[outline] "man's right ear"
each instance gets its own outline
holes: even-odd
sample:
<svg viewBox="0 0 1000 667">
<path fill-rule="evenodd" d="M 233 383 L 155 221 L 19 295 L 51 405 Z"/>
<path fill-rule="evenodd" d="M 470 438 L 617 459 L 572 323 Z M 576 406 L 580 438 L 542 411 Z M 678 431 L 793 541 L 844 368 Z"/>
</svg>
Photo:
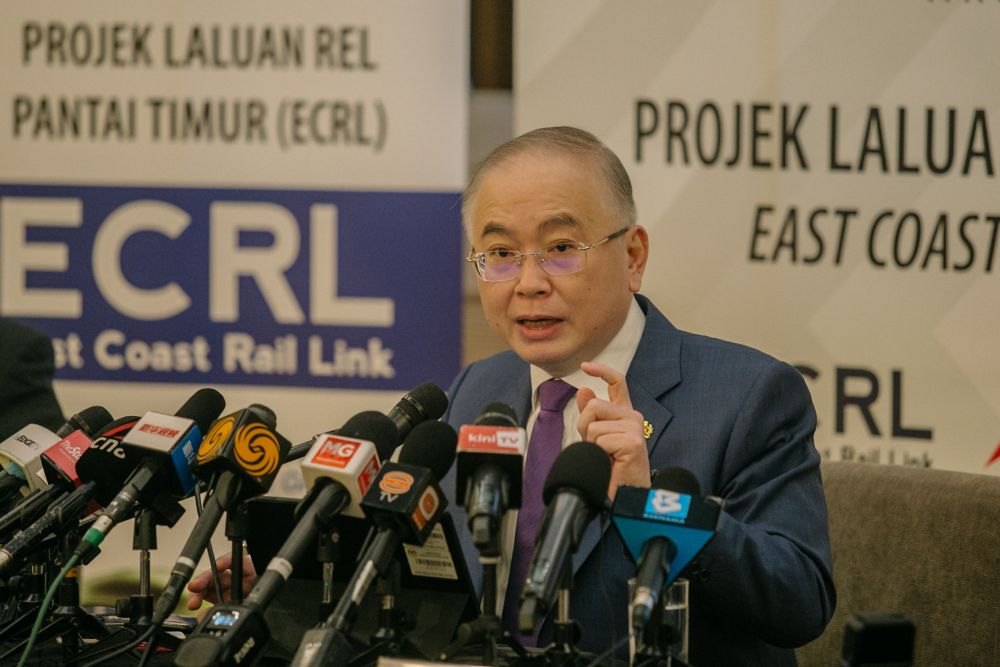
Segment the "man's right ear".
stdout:
<svg viewBox="0 0 1000 667">
<path fill-rule="evenodd" d="M 632 293 L 640 292 L 642 279 L 649 254 L 649 241 L 647 231 L 640 225 L 634 225 L 627 234 L 626 238 L 628 258 L 628 276 L 629 288 Z"/>
</svg>

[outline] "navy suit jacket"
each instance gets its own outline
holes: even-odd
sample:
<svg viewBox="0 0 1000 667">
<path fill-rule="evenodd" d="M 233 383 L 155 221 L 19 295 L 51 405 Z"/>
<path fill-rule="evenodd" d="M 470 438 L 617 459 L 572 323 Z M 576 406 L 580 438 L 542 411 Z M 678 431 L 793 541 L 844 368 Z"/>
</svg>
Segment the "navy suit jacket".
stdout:
<svg viewBox="0 0 1000 667">
<path fill-rule="evenodd" d="M 677 330 L 644 296 L 636 297 L 646 316 L 645 329 L 626 377 L 632 404 L 654 428 L 646 443 L 653 470 L 681 465 L 696 475 L 703 495 L 717 495 L 726 501 L 717 534 L 684 575 L 690 579 L 690 663 L 695 666 L 760 665 L 768 667 L 797 664 L 792 650 L 822 633 L 835 608 L 826 508 L 813 436 L 816 420 L 810 396 L 801 375 L 790 366 L 751 348 Z M 599 654 L 627 633 L 627 580 L 635 575 L 635 566 L 613 527 L 606 521 L 591 522 L 573 559 L 574 581 L 570 615 L 583 625 L 582 649 Z M 531 409 L 529 366 L 510 351 L 467 366 L 452 384 L 445 420 L 456 427 L 473 422 L 485 404 L 496 401 L 511 404 L 524 424 Z M 461 507 L 452 508 L 474 582 L 481 582 L 481 571 Z M 551 639 L 553 611 L 541 626 L 540 647 Z M 447 493 L 454 493 L 454 475 L 443 483 Z"/>
</svg>

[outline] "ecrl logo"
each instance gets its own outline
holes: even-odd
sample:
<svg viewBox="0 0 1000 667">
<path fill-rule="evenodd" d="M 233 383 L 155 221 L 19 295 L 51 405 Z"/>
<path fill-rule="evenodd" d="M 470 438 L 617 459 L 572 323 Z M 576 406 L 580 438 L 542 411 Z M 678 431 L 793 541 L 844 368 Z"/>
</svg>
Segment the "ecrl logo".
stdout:
<svg viewBox="0 0 1000 667">
<path fill-rule="evenodd" d="M 654 515 L 654 518 L 665 518 L 671 520 L 682 520 L 687 517 L 690 506 L 691 496 L 663 489 L 654 489 L 648 495 L 645 511 L 646 515 Z"/>
</svg>

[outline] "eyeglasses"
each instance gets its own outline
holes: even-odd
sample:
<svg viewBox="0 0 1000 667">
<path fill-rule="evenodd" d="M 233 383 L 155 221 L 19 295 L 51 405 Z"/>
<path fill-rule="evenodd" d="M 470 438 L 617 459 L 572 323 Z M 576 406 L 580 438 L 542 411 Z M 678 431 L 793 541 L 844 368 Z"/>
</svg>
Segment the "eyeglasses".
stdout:
<svg viewBox="0 0 1000 667">
<path fill-rule="evenodd" d="M 508 248 L 496 248 L 483 252 L 472 252 L 465 260 L 473 263 L 480 279 L 487 282 L 500 282 L 516 279 L 527 256 L 537 256 L 540 267 L 548 274 L 554 276 L 568 275 L 580 272 L 585 267 L 587 251 L 623 235 L 630 227 L 625 227 L 589 245 L 564 241 L 556 242 L 538 250 L 530 252 L 518 252 Z"/>
</svg>

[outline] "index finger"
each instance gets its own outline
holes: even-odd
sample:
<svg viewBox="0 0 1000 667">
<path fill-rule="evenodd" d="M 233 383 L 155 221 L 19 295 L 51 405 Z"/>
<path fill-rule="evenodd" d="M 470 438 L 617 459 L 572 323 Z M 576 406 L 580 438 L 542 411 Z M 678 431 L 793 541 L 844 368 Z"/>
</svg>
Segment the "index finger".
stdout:
<svg viewBox="0 0 1000 667">
<path fill-rule="evenodd" d="M 625 375 L 613 369 L 609 366 L 605 364 L 596 362 L 583 362 L 580 369 L 592 377 L 597 377 L 603 380 L 607 383 L 609 400 L 612 404 L 621 406 L 632 407 L 626 379 Z"/>
</svg>

